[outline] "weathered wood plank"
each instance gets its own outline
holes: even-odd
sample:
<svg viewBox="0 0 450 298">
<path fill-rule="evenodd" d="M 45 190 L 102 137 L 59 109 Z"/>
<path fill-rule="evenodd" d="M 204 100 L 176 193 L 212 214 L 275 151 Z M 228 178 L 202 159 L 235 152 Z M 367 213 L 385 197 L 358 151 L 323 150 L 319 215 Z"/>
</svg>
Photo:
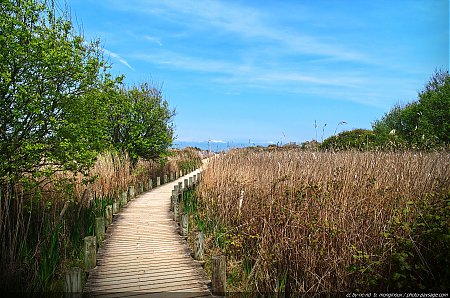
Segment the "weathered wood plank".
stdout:
<svg viewBox="0 0 450 298">
<path fill-rule="evenodd" d="M 190 252 L 182 238 L 177 233 L 177 224 L 172 220 L 173 216 L 170 212 L 170 198 L 173 187 L 186 177 L 182 177 L 177 180 L 159 187 L 149 192 L 137 196 L 135 200 L 130 201 L 121 213 L 114 216 L 113 223 L 108 227 L 103 244 L 97 254 L 97 267 L 91 270 L 85 287 L 85 292 L 89 292 L 92 296 L 122 297 L 143 294 L 150 297 L 156 297 L 167 292 L 178 291 L 179 297 L 199 297 L 211 295 L 208 287 L 209 281 L 200 265 L 190 257 Z"/>
</svg>

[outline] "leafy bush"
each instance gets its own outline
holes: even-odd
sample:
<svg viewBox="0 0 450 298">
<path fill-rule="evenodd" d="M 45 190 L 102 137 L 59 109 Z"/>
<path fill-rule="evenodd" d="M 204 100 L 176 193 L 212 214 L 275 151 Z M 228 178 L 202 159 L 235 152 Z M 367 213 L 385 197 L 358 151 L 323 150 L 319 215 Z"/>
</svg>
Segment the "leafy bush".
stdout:
<svg viewBox="0 0 450 298">
<path fill-rule="evenodd" d="M 326 139 L 318 146 L 322 149 L 335 150 L 346 150 L 353 149 L 362 150 L 366 150 L 375 148 L 376 142 L 376 136 L 374 132 L 370 130 L 362 129 L 354 129 L 354 130 L 342 132 L 335 136 L 330 137 Z"/>
<path fill-rule="evenodd" d="M 448 71 L 437 70 L 433 75 L 422 91 L 418 95 L 418 100 L 403 106 L 396 105 L 379 120 L 375 121 L 372 125 L 374 131 L 381 144 L 388 147 L 392 147 L 400 144 L 404 147 L 419 149 L 428 149 L 448 146 L 450 142 L 450 76 Z"/>
</svg>

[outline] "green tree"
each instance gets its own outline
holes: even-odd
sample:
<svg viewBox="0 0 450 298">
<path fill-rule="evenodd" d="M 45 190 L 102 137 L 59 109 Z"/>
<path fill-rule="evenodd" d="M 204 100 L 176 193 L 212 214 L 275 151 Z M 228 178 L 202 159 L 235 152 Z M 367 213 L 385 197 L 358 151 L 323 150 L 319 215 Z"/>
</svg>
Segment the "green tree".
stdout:
<svg viewBox="0 0 450 298">
<path fill-rule="evenodd" d="M 0 158 L 3 162 L 0 166 L 0 178 L 16 176 L 26 173 L 38 174 L 43 172 L 50 173 L 59 169 L 80 170 L 90 166 L 101 146 L 99 126 L 95 115 L 101 113 L 99 91 L 106 80 L 110 80 L 98 43 L 88 43 L 74 32 L 71 22 L 65 14 L 58 12 L 44 1 L 28 0 L 6 0 L 1 2 L 0 12 Z"/>
<path fill-rule="evenodd" d="M 395 106 L 379 120 L 375 121 L 372 125 L 373 129 L 377 136 L 377 142 L 384 147 L 400 146 L 421 149 L 428 149 L 443 146 L 448 146 L 450 141 L 450 77 L 448 71 L 437 70 L 433 75 L 422 91 L 418 95 L 418 100 L 410 103 L 402 107 L 398 105 Z"/>
<path fill-rule="evenodd" d="M 129 155 L 135 162 L 139 157 L 147 159 L 153 159 L 165 156 L 173 141 L 174 127 L 172 123 L 175 112 L 169 108 L 167 101 L 163 99 L 161 90 L 150 86 L 146 83 L 136 87 L 136 86 L 129 89 L 122 88 L 115 96 L 111 107 L 110 120 L 111 125 L 109 129 L 113 145 L 119 150 L 128 152 Z"/>
</svg>

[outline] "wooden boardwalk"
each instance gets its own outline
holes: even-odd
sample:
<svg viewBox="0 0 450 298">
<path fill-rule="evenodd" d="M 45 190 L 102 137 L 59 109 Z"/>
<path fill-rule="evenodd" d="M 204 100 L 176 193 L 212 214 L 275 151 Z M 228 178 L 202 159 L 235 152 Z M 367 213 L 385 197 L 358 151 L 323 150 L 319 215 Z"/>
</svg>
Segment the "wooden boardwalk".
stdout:
<svg viewBox="0 0 450 298">
<path fill-rule="evenodd" d="M 90 271 L 84 291 L 93 296 L 120 297 L 143 295 L 147 297 L 159 296 L 164 297 L 170 296 L 179 297 L 188 297 L 211 296 L 208 286 L 209 282 L 200 264 L 192 258 L 185 241 L 177 234 L 177 225 L 170 210 L 170 199 L 174 185 L 197 172 L 194 172 L 177 180 L 158 187 L 149 192 L 141 194 L 129 202 L 127 206 L 118 214 L 114 218 L 113 224 L 108 227 L 106 239 L 97 253 L 97 267 Z"/>
</svg>

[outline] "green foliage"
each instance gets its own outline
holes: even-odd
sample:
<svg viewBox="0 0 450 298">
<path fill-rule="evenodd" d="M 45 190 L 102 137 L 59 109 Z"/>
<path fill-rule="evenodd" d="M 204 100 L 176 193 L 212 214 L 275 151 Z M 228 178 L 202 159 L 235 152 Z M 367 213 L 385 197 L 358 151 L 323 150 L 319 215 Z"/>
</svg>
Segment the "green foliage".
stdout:
<svg viewBox="0 0 450 298">
<path fill-rule="evenodd" d="M 0 158 L 4 161 L 0 168 L 0 176 L 4 177 L 27 172 L 35 173 L 49 167 L 76 170 L 80 170 L 91 165 L 96 155 L 99 135 L 93 133 L 97 127 L 96 118 L 100 104 L 95 93 L 107 78 L 106 71 L 107 67 L 101 58 L 101 53 L 97 43 L 86 43 L 82 37 L 74 33 L 71 22 L 63 16 L 56 16 L 55 10 L 40 1 L 8 1 L 2 1 L 0 15 L 0 107 L 1 111 L 0 126 Z"/>
<path fill-rule="evenodd" d="M 167 154 L 167 148 L 173 143 L 173 130 L 172 119 L 174 115 L 174 111 L 170 110 L 167 102 L 163 99 L 161 91 L 155 88 L 151 88 L 148 84 L 143 84 L 138 87 L 118 90 L 114 97 L 109 118 L 109 129 L 112 140 L 112 144 L 119 150 L 128 152 L 129 156 L 135 161 L 140 157 L 147 159 L 153 159 L 158 158 Z"/>
<path fill-rule="evenodd" d="M 419 149 L 429 149 L 439 147 L 448 146 L 450 143 L 450 78 L 448 71 L 437 70 L 423 89 L 418 95 L 418 100 L 408 104 L 402 107 L 398 105 L 395 106 L 379 120 L 375 121 L 372 126 L 380 145 L 389 148 L 405 147 Z"/>
<path fill-rule="evenodd" d="M 438 195 L 430 195 L 416 202 L 409 202 L 408 206 L 401 210 L 392 224 L 392 230 L 385 236 L 392 239 L 394 244 L 393 251 L 388 262 L 390 269 L 388 272 L 387 281 L 393 288 L 403 291 L 418 289 L 424 290 L 443 291 L 450 289 L 450 193 Z"/>
<path fill-rule="evenodd" d="M 390 228 L 382 234 L 387 241 L 382 253 L 375 255 L 369 255 L 353 246 L 353 263 L 347 268 L 355 277 L 359 286 L 358 291 L 383 291 L 387 289 L 402 292 L 422 290 L 433 291 L 447 291 L 450 287 L 450 193 L 437 194 L 430 194 L 414 202 L 412 201 L 407 202 L 406 206 L 398 210 L 389 224 Z"/>
<path fill-rule="evenodd" d="M 3 162 L 0 166 L 0 178 L 16 178 L 30 172 L 35 177 L 49 177 L 57 170 L 85 171 L 90 168 L 98 154 L 111 146 L 126 152 L 136 161 L 139 157 L 152 159 L 164 156 L 173 139 L 173 126 L 171 122 L 174 112 L 168 108 L 168 104 L 162 97 L 161 91 L 146 84 L 128 89 L 122 86 L 122 77 L 113 79 L 109 73 L 109 67 L 103 58 L 99 42 L 86 42 L 83 37 L 76 33 L 69 18 L 48 5 L 46 1 L 18 1 L 8 0 L 1 3 L 0 18 L 0 158 Z"/>
<path fill-rule="evenodd" d="M 374 148 L 376 140 L 376 136 L 374 132 L 370 130 L 362 129 L 354 129 L 354 130 L 342 132 L 335 136 L 330 137 L 326 139 L 318 146 L 322 149 L 335 150 L 348 150 L 350 149 L 365 150 Z"/>
</svg>

